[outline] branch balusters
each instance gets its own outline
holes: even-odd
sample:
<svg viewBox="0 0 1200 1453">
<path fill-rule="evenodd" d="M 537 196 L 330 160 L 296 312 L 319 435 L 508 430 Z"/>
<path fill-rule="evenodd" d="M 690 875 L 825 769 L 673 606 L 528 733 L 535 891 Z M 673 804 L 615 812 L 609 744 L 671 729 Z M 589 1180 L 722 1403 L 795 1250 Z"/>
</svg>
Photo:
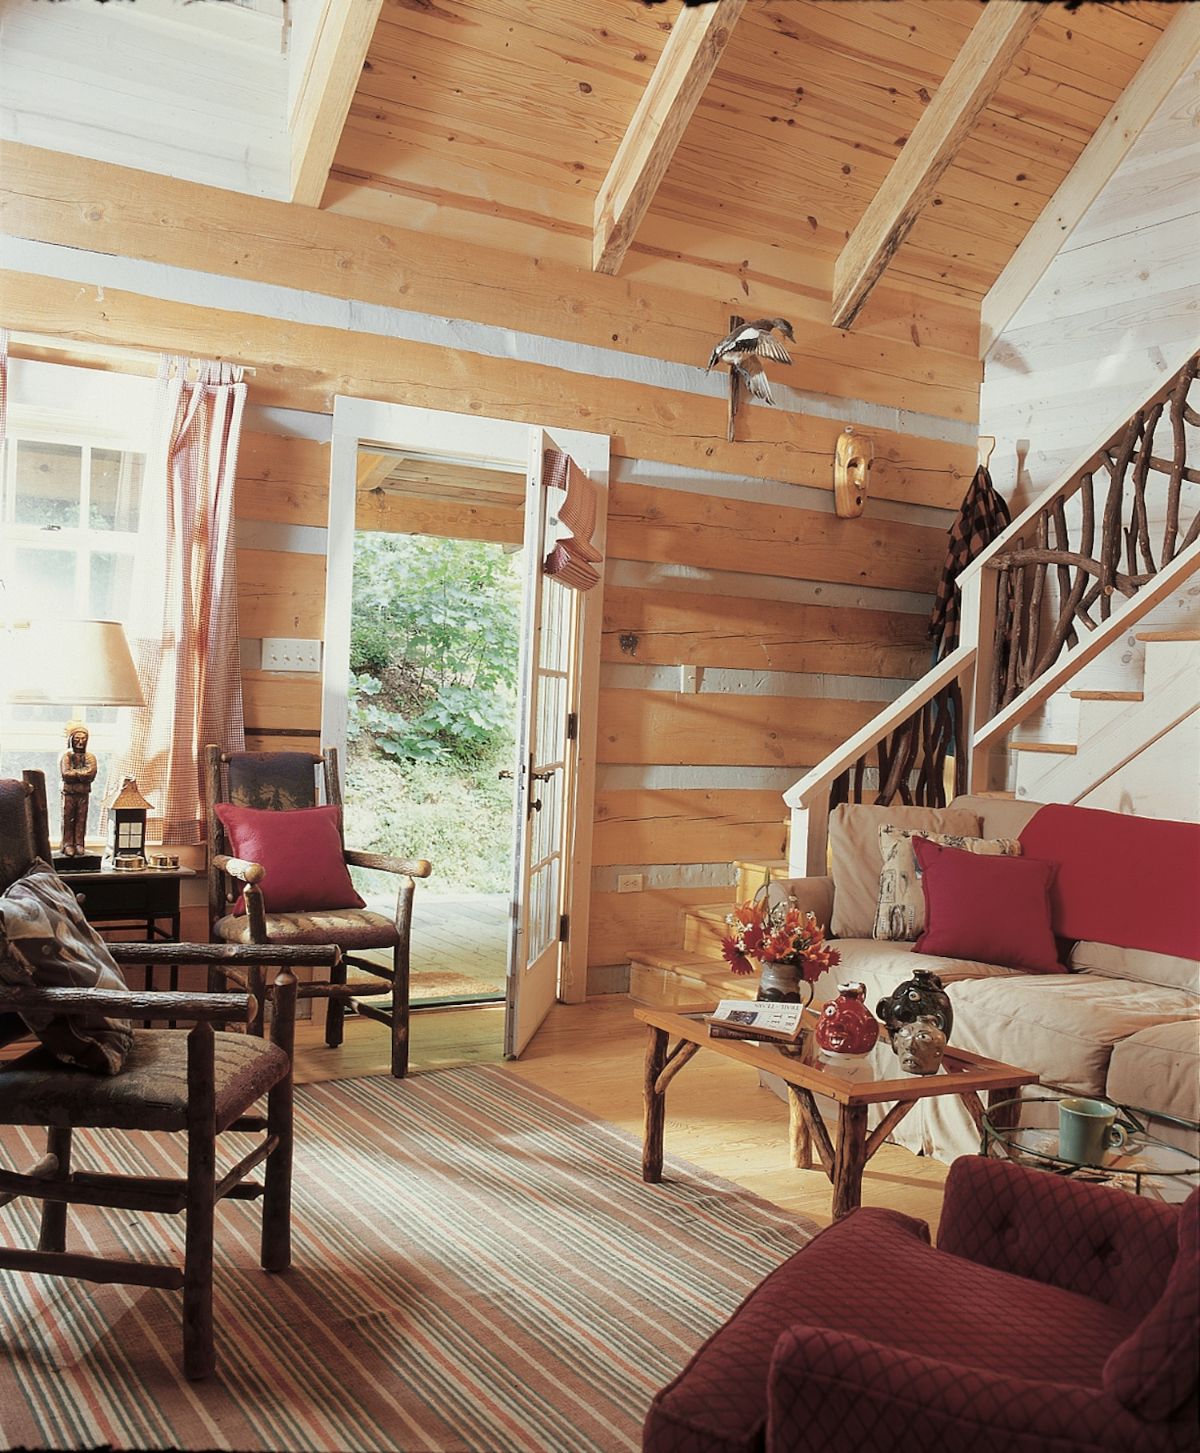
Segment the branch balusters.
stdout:
<svg viewBox="0 0 1200 1453">
<path fill-rule="evenodd" d="M 878 776 L 878 787 L 873 801 L 882 807 L 897 801 L 907 805 L 938 807 L 947 805 L 946 764 L 953 748 L 954 776 L 952 795 L 966 791 L 967 743 L 960 683 L 956 678 L 924 704 L 873 749 Z M 866 777 L 873 752 L 866 752 L 831 783 L 829 808 L 848 802 L 860 803 L 867 800 Z"/>
<path fill-rule="evenodd" d="M 1200 370 L 1199 353 L 1126 423 L 1029 522 L 1014 547 L 990 559 L 988 567 L 1001 572 L 993 657 L 992 712 L 1003 709 L 1052 666 L 1065 647 L 1079 644 L 1079 626 L 1091 631 L 1112 613 L 1114 592 L 1131 598 L 1177 555 L 1200 538 L 1200 500 L 1192 499 L 1192 517 L 1179 545 L 1186 485 L 1200 483 L 1200 467 L 1188 463 L 1188 424 L 1200 422 L 1200 412 L 1189 405 L 1189 393 Z M 1103 466 L 1109 476 L 1096 548 L 1095 471 Z M 1171 459 L 1154 454 L 1155 437 L 1164 412 L 1171 422 Z M 1157 564 L 1151 536 L 1152 518 L 1160 509 L 1163 534 Z M 1073 547 L 1067 505 L 1078 499 L 1078 541 Z M 1041 616 L 1052 598 L 1056 603 L 1057 615 L 1044 623 Z M 1166 474 L 1165 488 L 1151 489 L 1153 474 Z"/>
</svg>

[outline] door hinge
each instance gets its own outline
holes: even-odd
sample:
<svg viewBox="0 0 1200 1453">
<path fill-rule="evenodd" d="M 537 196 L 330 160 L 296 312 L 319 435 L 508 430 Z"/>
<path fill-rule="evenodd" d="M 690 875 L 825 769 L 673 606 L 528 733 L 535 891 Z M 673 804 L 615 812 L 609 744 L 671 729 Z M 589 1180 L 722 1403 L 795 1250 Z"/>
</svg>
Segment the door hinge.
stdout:
<svg viewBox="0 0 1200 1453">
<path fill-rule="evenodd" d="M 566 739 L 569 741 L 576 741 L 578 733 L 578 714 L 574 712 L 570 712 L 567 716 L 566 727 Z"/>
<path fill-rule="evenodd" d="M 559 941 L 565 944 L 569 942 L 570 930 L 570 918 L 568 914 L 562 914 L 560 917 L 559 932 Z"/>
</svg>

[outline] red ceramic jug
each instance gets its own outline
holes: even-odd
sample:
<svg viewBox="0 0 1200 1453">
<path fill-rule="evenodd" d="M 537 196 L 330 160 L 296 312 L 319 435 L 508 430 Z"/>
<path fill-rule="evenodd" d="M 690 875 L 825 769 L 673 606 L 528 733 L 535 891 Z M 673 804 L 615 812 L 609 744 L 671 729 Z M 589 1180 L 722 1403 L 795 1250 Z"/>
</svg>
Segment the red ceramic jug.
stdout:
<svg viewBox="0 0 1200 1453">
<path fill-rule="evenodd" d="M 836 1054 L 864 1055 L 870 1052 L 876 1043 L 879 1035 L 879 1023 L 864 1003 L 865 985 L 860 982 L 839 984 L 837 1000 L 826 1003 L 821 1011 L 815 1031 L 815 1041 L 820 1050 Z"/>
</svg>

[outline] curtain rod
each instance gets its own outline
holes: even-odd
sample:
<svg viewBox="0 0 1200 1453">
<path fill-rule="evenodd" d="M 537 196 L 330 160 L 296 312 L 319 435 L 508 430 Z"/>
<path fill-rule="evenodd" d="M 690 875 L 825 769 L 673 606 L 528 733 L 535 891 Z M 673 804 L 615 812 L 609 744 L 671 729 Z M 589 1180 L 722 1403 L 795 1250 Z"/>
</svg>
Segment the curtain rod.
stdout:
<svg viewBox="0 0 1200 1453">
<path fill-rule="evenodd" d="M 115 360 L 135 361 L 153 371 L 157 366 L 158 360 L 165 354 L 170 357 L 183 356 L 169 350 L 142 348 L 135 346 L 119 346 L 102 343 L 84 343 L 79 340 L 65 339 L 56 335 L 12 331 L 9 336 L 10 354 L 14 345 L 39 348 L 51 348 L 62 352 L 74 348 L 87 354 Z M 231 358 L 198 361 L 226 363 L 242 368 L 245 374 L 255 376 L 257 371 L 254 366 L 242 364 Z"/>
</svg>

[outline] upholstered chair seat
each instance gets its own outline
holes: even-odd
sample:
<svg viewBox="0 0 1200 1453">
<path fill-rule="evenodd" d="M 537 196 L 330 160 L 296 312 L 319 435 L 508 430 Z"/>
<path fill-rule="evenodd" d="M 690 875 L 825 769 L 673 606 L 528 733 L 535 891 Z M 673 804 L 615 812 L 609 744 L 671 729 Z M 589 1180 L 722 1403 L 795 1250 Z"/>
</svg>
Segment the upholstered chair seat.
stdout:
<svg viewBox="0 0 1200 1453">
<path fill-rule="evenodd" d="M 133 1031 L 133 1044 L 121 1073 L 108 1078 L 67 1066 L 41 1046 L 0 1067 L 0 1096 L 4 1103 L 5 1124 L 160 1131 L 186 1130 L 189 1093 L 187 1054 L 188 1030 L 141 1029 Z M 214 1102 L 217 1133 L 226 1129 L 246 1108 L 288 1077 L 289 1057 L 279 1046 L 248 1035 L 225 1033 L 214 1036 Z"/>
<path fill-rule="evenodd" d="M 346 909 L 322 911 L 310 910 L 297 913 L 264 915 L 268 941 L 295 944 L 336 942 L 344 951 L 394 948 L 400 941 L 400 933 L 392 917 L 367 910 Z M 217 920 L 213 927 L 213 936 L 222 942 L 244 944 L 253 943 L 249 915 L 230 915 Z"/>
</svg>

